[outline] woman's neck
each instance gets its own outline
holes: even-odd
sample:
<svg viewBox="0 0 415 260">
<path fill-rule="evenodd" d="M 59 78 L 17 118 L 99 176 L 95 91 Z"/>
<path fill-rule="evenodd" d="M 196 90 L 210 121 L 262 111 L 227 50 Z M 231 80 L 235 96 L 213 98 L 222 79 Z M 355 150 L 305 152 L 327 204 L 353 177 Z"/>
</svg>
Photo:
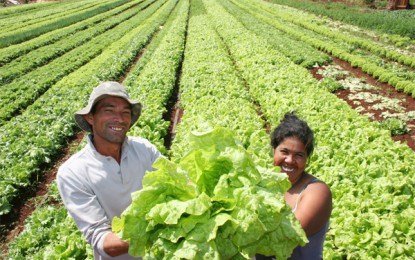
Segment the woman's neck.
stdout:
<svg viewBox="0 0 415 260">
<path fill-rule="evenodd" d="M 291 187 L 290 190 L 294 190 L 298 188 L 299 187 L 303 186 L 302 184 L 304 179 L 306 178 L 307 174 L 306 172 L 302 172 L 300 177 L 294 182 L 293 182 Z"/>
</svg>

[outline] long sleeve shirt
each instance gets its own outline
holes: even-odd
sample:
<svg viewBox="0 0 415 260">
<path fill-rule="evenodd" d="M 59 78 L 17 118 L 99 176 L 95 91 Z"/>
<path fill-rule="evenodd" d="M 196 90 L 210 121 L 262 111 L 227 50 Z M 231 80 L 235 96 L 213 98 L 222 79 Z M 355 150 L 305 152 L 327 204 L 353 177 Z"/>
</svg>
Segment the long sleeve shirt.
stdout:
<svg viewBox="0 0 415 260">
<path fill-rule="evenodd" d="M 120 217 L 121 213 L 130 205 L 132 200 L 130 194 L 142 188 L 142 179 L 146 172 L 154 170 L 152 166 L 155 160 L 161 155 L 157 148 L 144 138 L 136 137 L 126 137 L 122 147 L 122 151 L 120 165 L 113 157 L 105 156 L 97 152 L 91 140 L 92 136 L 89 136 L 87 145 L 80 151 L 74 155 L 61 166 L 58 171 L 57 178 L 58 187 L 65 206 L 70 214 L 74 219 L 79 229 L 94 249 L 94 259 L 106 259 L 111 257 L 103 251 L 103 242 L 106 235 L 111 232 L 111 223 L 114 216 Z M 110 259 L 135 259 L 127 254 Z"/>
</svg>

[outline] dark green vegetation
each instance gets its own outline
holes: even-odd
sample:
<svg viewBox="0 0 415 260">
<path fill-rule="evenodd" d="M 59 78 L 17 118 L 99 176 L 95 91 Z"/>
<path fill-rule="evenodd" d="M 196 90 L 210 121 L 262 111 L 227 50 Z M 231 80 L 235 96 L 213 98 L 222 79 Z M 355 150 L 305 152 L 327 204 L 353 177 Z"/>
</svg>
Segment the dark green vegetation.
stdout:
<svg viewBox="0 0 415 260">
<path fill-rule="evenodd" d="M 318 2 L 320 1 L 302 0 L 295 1 L 289 0 L 269 0 L 270 2 L 290 6 L 324 16 L 347 23 L 359 26 L 365 28 L 388 34 L 394 34 L 407 37 L 415 41 L 415 10 L 398 10 L 392 11 L 376 9 L 372 9 L 367 7 L 363 7 L 359 5 L 347 4 L 338 1 Z"/>
</svg>

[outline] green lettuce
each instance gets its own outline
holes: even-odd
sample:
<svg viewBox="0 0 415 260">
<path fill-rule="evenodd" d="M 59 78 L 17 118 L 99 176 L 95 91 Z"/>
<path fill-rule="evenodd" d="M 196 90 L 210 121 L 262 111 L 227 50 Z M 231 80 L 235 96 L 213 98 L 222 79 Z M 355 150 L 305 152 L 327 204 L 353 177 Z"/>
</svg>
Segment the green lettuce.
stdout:
<svg viewBox="0 0 415 260">
<path fill-rule="evenodd" d="M 204 133 L 192 133 L 189 138 L 189 152 L 177 164 L 165 158 L 158 159 L 153 166 L 158 170 L 146 174 L 143 180 L 143 189 L 132 194 L 132 204 L 122 213 L 121 218 L 115 217 L 112 222 L 112 230 L 122 238 L 130 242 L 129 254 L 136 257 L 140 256 L 146 259 L 250 259 L 257 253 L 265 255 L 273 255 L 280 259 L 287 259 L 297 245 L 305 245 L 308 241 L 299 223 L 284 200 L 284 192 L 291 186 L 285 174 L 277 173 L 276 168 L 268 169 L 257 167 L 247 151 L 235 139 L 232 132 L 224 128 L 217 128 Z"/>
</svg>

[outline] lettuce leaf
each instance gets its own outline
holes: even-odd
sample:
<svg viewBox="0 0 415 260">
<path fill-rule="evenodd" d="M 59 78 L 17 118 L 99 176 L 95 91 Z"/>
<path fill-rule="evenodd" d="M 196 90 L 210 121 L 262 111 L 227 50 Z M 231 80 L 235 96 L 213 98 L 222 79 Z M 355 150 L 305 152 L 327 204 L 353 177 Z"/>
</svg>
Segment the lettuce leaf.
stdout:
<svg viewBox="0 0 415 260">
<path fill-rule="evenodd" d="M 192 133 L 188 139 L 189 148 L 188 153 L 178 163 L 174 163 L 165 158 L 158 159 L 153 166 L 158 170 L 146 174 L 143 180 L 143 189 L 132 194 L 132 204 L 122 213 L 121 218 L 114 217 L 112 224 L 112 230 L 122 238 L 130 241 L 129 254 L 136 257 L 140 256 L 146 259 L 250 259 L 257 253 L 268 255 L 274 255 L 278 258 L 288 258 L 295 247 L 308 242 L 304 232 L 284 199 L 284 192 L 291 186 L 285 174 L 277 173 L 275 169 L 268 169 L 257 167 L 249 154 L 235 138 L 231 131 L 220 127 L 203 133 Z"/>
</svg>

